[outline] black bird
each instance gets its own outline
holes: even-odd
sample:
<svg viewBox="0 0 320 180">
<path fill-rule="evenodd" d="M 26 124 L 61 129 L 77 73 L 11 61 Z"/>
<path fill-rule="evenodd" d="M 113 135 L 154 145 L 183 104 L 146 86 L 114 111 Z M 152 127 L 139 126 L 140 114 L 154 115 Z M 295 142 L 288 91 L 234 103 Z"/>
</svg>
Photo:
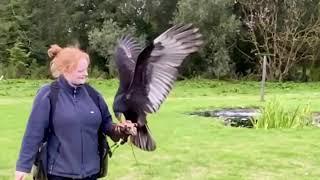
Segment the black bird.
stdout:
<svg viewBox="0 0 320 180">
<path fill-rule="evenodd" d="M 147 125 L 147 121 L 146 117 L 148 113 L 153 113 L 157 111 L 170 92 L 177 77 L 178 73 L 178 68 L 186 57 L 190 54 L 197 51 L 203 42 L 198 28 L 194 28 L 192 24 L 186 25 L 175 25 L 160 35 L 151 43 L 143 49 L 135 39 L 129 36 L 121 37 L 116 48 L 115 59 L 119 74 L 120 84 L 114 100 L 113 110 L 117 119 L 121 121 L 122 113 L 128 121 L 129 120 L 137 124 L 137 132 L 135 136 L 131 136 L 130 140 L 134 145 L 143 150 L 152 151 L 156 149 L 156 144 L 150 134 L 150 131 Z"/>
</svg>

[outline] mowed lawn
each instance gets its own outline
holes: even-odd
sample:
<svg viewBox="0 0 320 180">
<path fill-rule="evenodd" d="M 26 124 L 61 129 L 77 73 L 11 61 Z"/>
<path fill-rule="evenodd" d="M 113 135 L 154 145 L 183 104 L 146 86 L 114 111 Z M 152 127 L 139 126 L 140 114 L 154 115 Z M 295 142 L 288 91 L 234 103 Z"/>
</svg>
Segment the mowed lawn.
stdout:
<svg viewBox="0 0 320 180">
<path fill-rule="evenodd" d="M 319 179 L 320 175 L 320 129 L 316 128 L 259 130 L 253 129 L 226 127 L 216 119 L 187 115 L 192 111 L 225 107 L 242 107 L 263 106 L 264 103 L 259 102 L 259 82 L 192 80 L 178 82 L 158 113 L 149 116 L 149 122 L 152 133 L 157 143 L 157 150 L 153 152 L 143 152 L 127 144 L 118 148 L 109 162 L 109 174 L 107 179 L 115 180 L 122 179 L 134 180 L 139 179 L 197 179 L 201 180 L 206 179 L 246 180 Z M 15 165 L 28 116 L 32 105 L 33 97 L 39 87 L 49 81 L 4 80 L 0 82 L 0 179 L 13 179 Z M 320 111 L 320 83 L 267 83 L 266 96 L 267 102 L 278 97 L 289 109 L 300 105 L 310 104 L 312 111 Z M 111 110 L 113 97 L 117 87 L 117 80 L 94 80 L 90 82 L 103 94 Z"/>
</svg>

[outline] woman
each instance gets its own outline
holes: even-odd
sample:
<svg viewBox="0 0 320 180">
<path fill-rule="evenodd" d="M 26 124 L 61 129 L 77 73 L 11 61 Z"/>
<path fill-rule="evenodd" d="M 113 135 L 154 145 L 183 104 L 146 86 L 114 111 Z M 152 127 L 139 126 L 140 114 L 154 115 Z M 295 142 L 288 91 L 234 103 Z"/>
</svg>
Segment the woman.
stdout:
<svg viewBox="0 0 320 180">
<path fill-rule="evenodd" d="M 53 133 L 49 133 L 47 140 L 47 149 L 48 155 L 47 166 L 48 180 L 58 180 L 79 179 L 90 180 L 97 179 L 97 175 L 100 167 L 100 160 L 98 148 L 98 129 L 101 127 L 104 133 L 111 137 L 113 141 L 118 141 L 121 137 L 125 139 L 135 131 L 134 125 L 129 120 L 119 124 L 113 124 L 108 108 L 101 95 L 99 95 L 100 110 L 90 97 L 84 86 L 88 75 L 87 71 L 90 61 L 88 54 L 75 47 L 70 47 L 62 48 L 57 45 L 52 45 L 48 52 L 49 57 L 53 58 L 50 67 L 53 77 L 57 78 L 57 81 L 60 88 L 55 107 L 55 111 L 50 122 L 52 122 Z M 16 180 L 23 180 L 31 170 L 35 157 L 49 126 L 50 110 L 51 106 L 49 97 L 50 89 L 50 85 L 44 85 L 38 92 L 33 105 L 22 143 L 19 157 L 16 167 Z M 105 109 L 101 113 L 100 109 Z"/>
</svg>

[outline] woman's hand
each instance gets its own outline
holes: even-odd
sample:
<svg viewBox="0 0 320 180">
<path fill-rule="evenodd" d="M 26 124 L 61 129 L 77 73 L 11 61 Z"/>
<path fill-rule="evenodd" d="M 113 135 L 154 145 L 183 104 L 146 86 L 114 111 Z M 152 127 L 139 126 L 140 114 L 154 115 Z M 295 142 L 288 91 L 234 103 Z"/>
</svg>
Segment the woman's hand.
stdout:
<svg viewBox="0 0 320 180">
<path fill-rule="evenodd" d="M 28 173 L 23 172 L 19 171 L 16 171 L 15 174 L 15 180 L 25 180 L 28 174 Z"/>
<path fill-rule="evenodd" d="M 129 135 L 133 135 L 134 137 L 137 133 L 137 125 L 136 123 L 132 123 L 130 120 L 126 120 L 122 122 L 117 125 L 120 126 L 122 131 L 126 134 Z"/>
<path fill-rule="evenodd" d="M 135 123 L 133 123 L 129 120 L 125 120 L 120 123 L 114 124 L 112 126 L 112 131 L 109 135 L 109 136 L 114 142 L 118 142 L 121 138 L 123 140 L 122 144 L 123 144 L 128 141 L 127 140 L 129 136 L 135 136 L 137 133 L 137 124 Z"/>
</svg>

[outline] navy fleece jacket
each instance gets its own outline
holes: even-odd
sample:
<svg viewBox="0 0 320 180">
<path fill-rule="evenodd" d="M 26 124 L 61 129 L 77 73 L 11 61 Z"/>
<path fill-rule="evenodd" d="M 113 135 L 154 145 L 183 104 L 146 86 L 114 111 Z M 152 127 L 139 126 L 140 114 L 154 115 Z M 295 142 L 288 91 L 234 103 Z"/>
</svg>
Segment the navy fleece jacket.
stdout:
<svg viewBox="0 0 320 180">
<path fill-rule="evenodd" d="M 112 120 L 106 104 L 101 95 L 99 101 L 101 112 L 90 97 L 84 86 L 80 86 L 76 88 L 69 85 L 64 77 L 60 76 L 57 81 L 60 87 L 56 107 L 52 121 L 54 129 L 54 134 L 49 134 L 48 139 L 48 158 L 47 171 L 49 174 L 73 178 L 81 178 L 93 175 L 99 172 L 100 161 L 98 151 L 98 130 L 102 122 L 103 130 L 107 135 L 111 132 L 112 124 Z M 16 170 L 29 173 L 34 162 L 37 151 L 44 137 L 45 131 L 49 124 L 50 101 L 49 97 L 50 89 L 50 85 L 44 85 L 37 93 L 27 125 L 23 139 L 19 156 L 16 166 Z"/>
</svg>

